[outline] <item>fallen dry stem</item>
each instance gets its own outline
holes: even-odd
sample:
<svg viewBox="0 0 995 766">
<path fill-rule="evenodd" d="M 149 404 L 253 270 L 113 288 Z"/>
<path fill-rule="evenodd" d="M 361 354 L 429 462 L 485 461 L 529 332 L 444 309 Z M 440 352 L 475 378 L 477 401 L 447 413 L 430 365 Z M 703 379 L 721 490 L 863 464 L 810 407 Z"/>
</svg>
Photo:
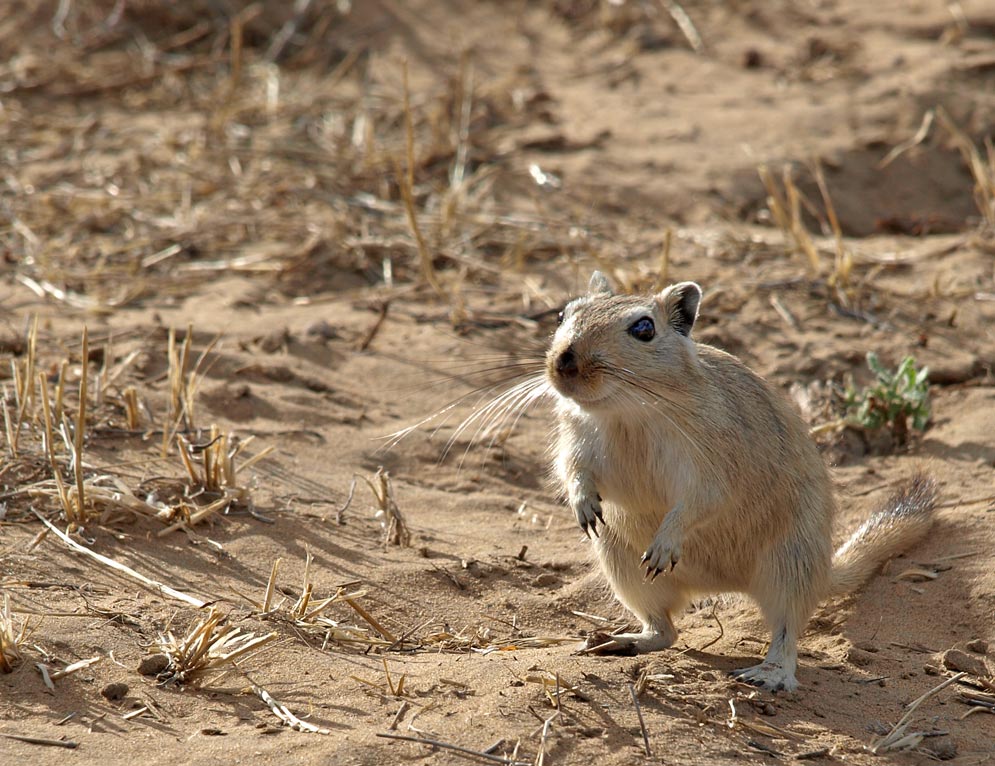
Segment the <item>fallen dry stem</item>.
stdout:
<svg viewBox="0 0 995 766">
<path fill-rule="evenodd" d="M 917 746 L 923 740 L 923 735 L 915 732 L 907 733 L 913 714 L 921 704 L 948 686 L 958 681 L 967 674 L 963 672 L 959 672 L 931 689 L 906 706 L 906 712 L 898 722 L 892 727 L 891 731 L 876 742 L 871 749 L 871 753 L 876 754 L 892 751 L 910 749 Z"/>
<path fill-rule="evenodd" d="M 388 733 L 377 733 L 376 736 L 381 738 L 413 742 L 436 748 L 441 748 L 473 758 L 478 758 L 495 763 L 503 764 L 507 766 L 529 766 L 528 762 L 514 760 L 482 751 L 467 748 L 433 739 Z"/>
<path fill-rule="evenodd" d="M 634 686 L 631 682 L 627 686 L 630 696 L 636 711 L 644 746 L 645 753 L 647 757 L 652 757 L 651 749 L 647 731 L 643 716 L 640 702 Z"/>
<path fill-rule="evenodd" d="M 346 596 L 342 599 L 366 622 L 382 637 L 387 641 L 393 644 L 397 642 L 397 638 L 374 618 L 365 608 L 361 606 L 355 598 Z"/>
<path fill-rule="evenodd" d="M 104 658 L 100 656 L 93 657 L 78 661 L 58 670 L 48 672 L 48 678 L 54 681 L 68 676 L 102 661 Z"/>
<path fill-rule="evenodd" d="M 206 606 L 208 602 L 199 599 L 151 579 L 115 560 L 91 550 L 75 541 L 35 511 L 35 515 L 61 540 L 74 551 L 81 553 L 116 571 L 121 572 L 156 592 L 170 596 L 198 608 Z"/>
<path fill-rule="evenodd" d="M 35 745 L 60 747 L 68 749 L 74 749 L 78 747 L 78 743 L 72 740 L 54 739 L 22 735 L 6 732 L 0 732 L 0 736 L 13 740 Z"/>
<path fill-rule="evenodd" d="M 694 52 L 699 54 L 704 52 L 704 43 L 696 27 L 688 14 L 682 6 L 675 0 L 659 0 L 662 6 L 674 21 Z"/>
<path fill-rule="evenodd" d="M 331 734 L 330 730 L 320 727 L 302 720 L 296 716 L 284 705 L 276 700 L 268 691 L 252 682 L 251 689 L 270 709 L 280 720 L 290 728 L 302 732 L 326 735 Z"/>
</svg>

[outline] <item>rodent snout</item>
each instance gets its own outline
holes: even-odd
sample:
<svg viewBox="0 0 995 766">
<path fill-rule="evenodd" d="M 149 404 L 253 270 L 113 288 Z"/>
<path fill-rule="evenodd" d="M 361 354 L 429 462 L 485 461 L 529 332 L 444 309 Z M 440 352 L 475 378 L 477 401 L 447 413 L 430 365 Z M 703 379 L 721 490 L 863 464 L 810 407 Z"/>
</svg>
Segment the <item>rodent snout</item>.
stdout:
<svg viewBox="0 0 995 766">
<path fill-rule="evenodd" d="M 579 370 L 577 362 L 577 358 L 572 346 L 565 350 L 556 358 L 555 365 L 556 372 L 561 376 L 566 378 L 575 377 Z"/>
</svg>

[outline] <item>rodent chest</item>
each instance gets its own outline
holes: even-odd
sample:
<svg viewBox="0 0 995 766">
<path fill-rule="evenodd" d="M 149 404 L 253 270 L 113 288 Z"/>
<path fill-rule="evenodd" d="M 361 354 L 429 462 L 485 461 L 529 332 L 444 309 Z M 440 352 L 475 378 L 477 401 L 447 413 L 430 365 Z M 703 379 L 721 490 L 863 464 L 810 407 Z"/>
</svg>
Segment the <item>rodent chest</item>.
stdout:
<svg viewBox="0 0 995 766">
<path fill-rule="evenodd" d="M 605 501 L 618 505 L 630 512 L 646 511 L 661 515 L 676 502 L 693 479 L 694 467 L 680 446 L 664 435 L 656 433 L 650 429 L 607 425 L 597 429 L 595 438 L 587 439 L 582 461 L 591 472 L 599 492 Z"/>
</svg>

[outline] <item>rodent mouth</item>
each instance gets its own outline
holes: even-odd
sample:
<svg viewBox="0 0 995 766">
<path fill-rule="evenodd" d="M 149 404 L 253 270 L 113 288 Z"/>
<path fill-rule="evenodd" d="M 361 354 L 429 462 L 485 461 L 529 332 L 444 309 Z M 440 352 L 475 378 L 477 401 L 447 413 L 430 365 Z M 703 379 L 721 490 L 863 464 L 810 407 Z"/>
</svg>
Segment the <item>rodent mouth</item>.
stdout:
<svg viewBox="0 0 995 766">
<path fill-rule="evenodd" d="M 572 378 L 566 379 L 555 374 L 547 374 L 547 379 L 557 393 L 563 397 L 583 406 L 593 405 L 605 399 L 605 394 L 601 391 L 599 386 L 586 379 L 578 378 Z"/>
</svg>

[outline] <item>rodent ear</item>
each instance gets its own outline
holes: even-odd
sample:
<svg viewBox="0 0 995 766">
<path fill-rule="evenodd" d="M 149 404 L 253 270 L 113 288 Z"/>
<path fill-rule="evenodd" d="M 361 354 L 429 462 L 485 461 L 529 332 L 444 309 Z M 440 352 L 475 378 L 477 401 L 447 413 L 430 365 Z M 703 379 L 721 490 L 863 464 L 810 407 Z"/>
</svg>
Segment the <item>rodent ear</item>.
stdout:
<svg viewBox="0 0 995 766">
<path fill-rule="evenodd" d="M 667 317 L 669 324 L 680 334 L 689 338 L 698 313 L 698 309 L 702 293 L 701 288 L 695 282 L 683 282 L 671 286 L 657 295 L 657 301 L 663 316 Z"/>
<path fill-rule="evenodd" d="M 605 294 L 612 295 L 613 291 L 610 283 L 607 277 L 601 271 L 594 271 L 591 277 L 588 288 L 588 294 L 591 295 Z"/>
</svg>

